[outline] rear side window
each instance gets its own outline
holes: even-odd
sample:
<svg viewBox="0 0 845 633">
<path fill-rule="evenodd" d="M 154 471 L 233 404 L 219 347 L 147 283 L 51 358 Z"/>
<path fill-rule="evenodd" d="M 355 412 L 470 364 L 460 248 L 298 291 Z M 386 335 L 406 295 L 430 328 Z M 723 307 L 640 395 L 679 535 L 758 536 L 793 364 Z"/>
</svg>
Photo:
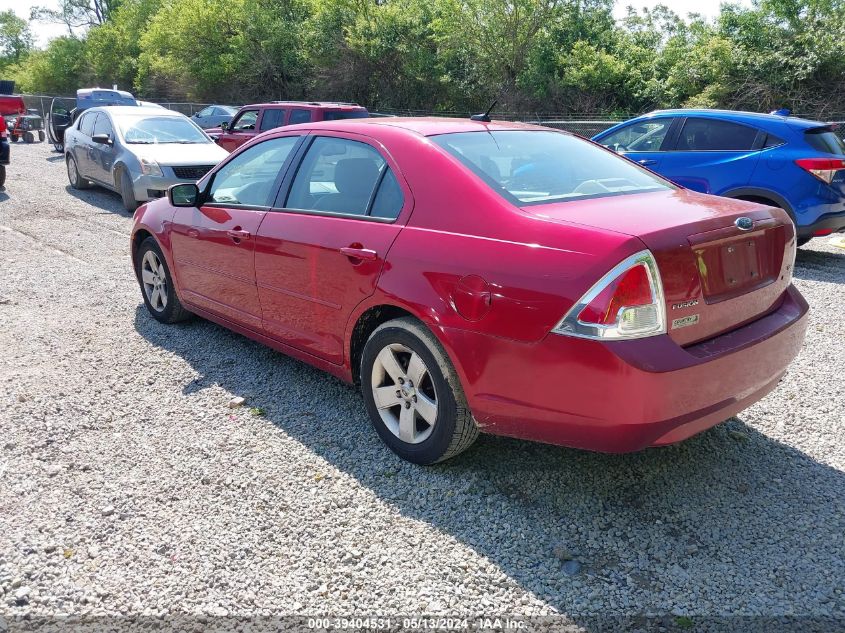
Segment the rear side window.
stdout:
<svg viewBox="0 0 845 633">
<path fill-rule="evenodd" d="M 385 167 L 386 171 L 383 177 L 380 185 L 375 197 L 370 214 L 375 217 L 389 218 L 393 219 L 397 218 L 403 205 L 403 196 L 402 191 L 394 174 L 389 168 Z"/>
<path fill-rule="evenodd" d="M 88 137 L 92 136 L 93 132 L 93 128 L 95 120 L 97 113 L 91 112 L 83 114 L 79 124 L 79 130 Z"/>
<path fill-rule="evenodd" d="M 650 152 L 659 151 L 673 120 L 669 118 L 651 120 L 635 123 L 620 129 L 599 141 L 603 145 L 618 152 Z"/>
<path fill-rule="evenodd" d="M 833 128 L 828 127 L 826 128 L 818 128 L 805 132 L 805 138 L 808 144 L 816 150 L 820 152 L 843 155 L 845 152 L 845 144 L 834 131 Z"/>
<path fill-rule="evenodd" d="M 369 113 L 365 110 L 348 110 L 346 111 L 325 111 L 323 115 L 323 120 L 328 121 L 348 119 L 369 118 Z"/>
<path fill-rule="evenodd" d="M 367 215 L 372 197 L 386 164 L 384 158 L 370 145 L 353 140 L 327 137 L 317 137 L 310 146 L 299 167 L 286 202 L 286 208 L 357 215 Z"/>
<path fill-rule="evenodd" d="M 266 109 L 263 114 L 260 126 L 260 131 L 265 131 L 283 126 L 286 110 L 280 109 Z"/>
<path fill-rule="evenodd" d="M 520 130 L 516 131 L 472 132 L 445 134 L 431 137 L 434 142 L 456 158 L 498 193 L 514 204 L 521 206 L 650 191 L 671 190 L 675 186 L 630 161 L 580 138 L 564 133 Z"/>
<path fill-rule="evenodd" d="M 767 134 L 765 142 L 762 148 L 766 149 L 779 146 L 784 144 L 785 142 L 783 139 L 772 134 Z"/>
<path fill-rule="evenodd" d="M 290 116 L 289 121 L 290 125 L 302 123 L 306 123 L 311 121 L 311 111 L 306 109 L 293 109 Z"/>
<path fill-rule="evenodd" d="M 758 132 L 756 128 L 716 119 L 688 118 L 680 132 L 675 151 L 748 151 L 752 150 Z"/>
</svg>

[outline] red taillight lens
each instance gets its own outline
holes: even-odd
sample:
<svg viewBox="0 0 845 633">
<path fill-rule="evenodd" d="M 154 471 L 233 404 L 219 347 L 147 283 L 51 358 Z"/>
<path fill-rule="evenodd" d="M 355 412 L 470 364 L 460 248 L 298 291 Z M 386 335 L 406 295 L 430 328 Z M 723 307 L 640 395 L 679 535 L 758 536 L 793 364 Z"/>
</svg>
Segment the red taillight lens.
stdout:
<svg viewBox="0 0 845 633">
<path fill-rule="evenodd" d="M 830 185 L 837 171 L 845 169 L 845 160 L 836 158 L 808 158 L 804 159 L 796 159 L 796 164 L 824 182 Z"/>
<path fill-rule="evenodd" d="M 618 277 L 599 293 L 579 314 L 577 318 L 583 323 L 590 323 L 600 325 L 607 325 L 615 323 L 622 308 L 648 305 L 653 302 L 653 298 L 651 286 L 646 268 L 643 264 L 638 264 Z"/>
</svg>

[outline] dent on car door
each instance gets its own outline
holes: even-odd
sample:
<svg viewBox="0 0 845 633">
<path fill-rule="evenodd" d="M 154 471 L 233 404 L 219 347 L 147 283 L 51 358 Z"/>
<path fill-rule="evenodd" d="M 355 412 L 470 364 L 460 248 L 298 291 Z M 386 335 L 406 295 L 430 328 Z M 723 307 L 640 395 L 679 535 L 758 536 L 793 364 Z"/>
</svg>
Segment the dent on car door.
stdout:
<svg viewBox="0 0 845 633">
<path fill-rule="evenodd" d="M 634 122 L 617 130 L 609 135 L 600 139 L 599 143 L 654 171 L 659 168 L 667 143 L 671 142 L 676 124 L 677 119 L 673 117 L 661 117 Z"/>
<path fill-rule="evenodd" d="M 291 136 L 271 139 L 258 144 L 234 156 L 213 173 L 199 208 L 176 208 L 171 229 L 172 252 L 179 286 L 185 301 L 255 331 L 261 331 L 261 308 L 255 282 L 254 253 L 258 229 L 276 192 L 291 155 L 301 137 Z"/>
<path fill-rule="evenodd" d="M 373 293 L 389 249 L 401 229 L 412 203 L 410 193 L 395 165 L 389 160 L 385 151 L 354 135 L 329 133 L 313 138 L 303 151 L 297 169 L 293 170 L 283 186 L 276 206 L 268 213 L 260 227 L 255 256 L 256 280 L 263 311 L 265 332 L 270 336 L 335 364 L 341 364 L 344 359 L 344 335 L 349 316 L 357 305 Z"/>
</svg>

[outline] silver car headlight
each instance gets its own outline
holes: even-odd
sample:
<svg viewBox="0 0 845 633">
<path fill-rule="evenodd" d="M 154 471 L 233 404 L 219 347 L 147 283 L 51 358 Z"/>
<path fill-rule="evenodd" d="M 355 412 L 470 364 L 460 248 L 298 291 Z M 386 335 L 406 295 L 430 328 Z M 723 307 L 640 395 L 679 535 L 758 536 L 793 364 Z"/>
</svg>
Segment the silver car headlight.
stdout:
<svg viewBox="0 0 845 633">
<path fill-rule="evenodd" d="M 163 176 L 163 172 L 157 162 L 149 159 L 141 158 L 140 161 L 141 169 L 141 173 L 145 175 L 152 176 Z"/>
</svg>

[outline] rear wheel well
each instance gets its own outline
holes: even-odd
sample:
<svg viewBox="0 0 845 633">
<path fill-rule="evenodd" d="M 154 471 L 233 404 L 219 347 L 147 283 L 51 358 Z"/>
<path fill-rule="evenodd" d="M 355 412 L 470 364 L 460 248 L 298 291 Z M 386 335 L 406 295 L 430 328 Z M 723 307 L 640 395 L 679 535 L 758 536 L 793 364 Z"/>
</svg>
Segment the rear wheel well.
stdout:
<svg viewBox="0 0 845 633">
<path fill-rule="evenodd" d="M 755 195 L 740 195 L 735 197 L 735 199 L 758 203 L 770 206 L 781 208 L 781 206 L 773 200 L 763 196 Z"/>
<path fill-rule="evenodd" d="M 350 342 L 350 365 L 354 384 L 360 384 L 360 367 L 361 355 L 365 344 L 374 330 L 382 324 L 391 320 L 404 317 L 414 317 L 411 313 L 399 307 L 390 305 L 379 305 L 368 309 L 360 316 L 353 329 Z"/>
</svg>

